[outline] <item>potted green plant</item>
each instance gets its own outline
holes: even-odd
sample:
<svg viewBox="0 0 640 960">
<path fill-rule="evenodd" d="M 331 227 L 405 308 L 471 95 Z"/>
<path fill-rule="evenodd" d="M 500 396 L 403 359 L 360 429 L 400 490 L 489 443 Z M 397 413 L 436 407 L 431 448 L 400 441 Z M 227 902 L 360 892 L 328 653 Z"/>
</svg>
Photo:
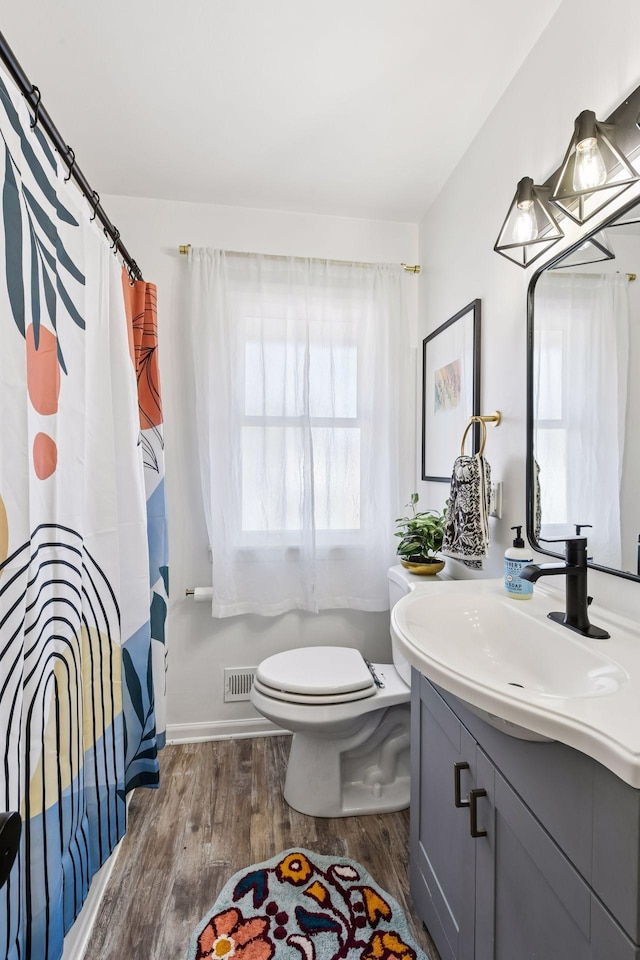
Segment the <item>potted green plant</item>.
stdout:
<svg viewBox="0 0 640 960">
<path fill-rule="evenodd" d="M 400 556 L 402 565 L 414 573 L 422 575 L 434 575 L 443 569 L 445 561 L 437 555 L 442 546 L 446 519 L 446 507 L 440 512 L 432 510 L 417 513 L 416 508 L 419 498 L 418 493 L 413 493 L 407 506 L 413 515 L 395 519 L 399 530 L 394 534 L 401 539 L 396 553 Z"/>
</svg>

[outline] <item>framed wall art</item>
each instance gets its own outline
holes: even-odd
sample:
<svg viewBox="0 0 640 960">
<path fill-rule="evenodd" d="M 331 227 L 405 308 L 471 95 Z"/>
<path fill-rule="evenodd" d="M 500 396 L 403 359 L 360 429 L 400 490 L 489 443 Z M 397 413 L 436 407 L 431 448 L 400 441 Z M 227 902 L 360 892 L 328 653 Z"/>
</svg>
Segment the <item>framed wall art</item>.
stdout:
<svg viewBox="0 0 640 960">
<path fill-rule="evenodd" d="M 460 453 L 461 440 L 470 417 L 480 413 L 480 365 L 481 301 L 477 298 L 445 322 L 423 340 L 422 403 L 422 480 L 450 483 L 454 460 Z M 479 431 L 477 423 L 473 430 L 473 454 L 479 450 Z"/>
</svg>

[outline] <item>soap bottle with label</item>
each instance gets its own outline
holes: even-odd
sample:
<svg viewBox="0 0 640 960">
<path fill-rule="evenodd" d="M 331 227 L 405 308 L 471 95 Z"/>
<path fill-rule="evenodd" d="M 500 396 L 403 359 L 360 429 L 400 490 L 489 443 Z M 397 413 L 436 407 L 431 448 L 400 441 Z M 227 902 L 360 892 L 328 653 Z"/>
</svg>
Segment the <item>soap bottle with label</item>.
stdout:
<svg viewBox="0 0 640 960">
<path fill-rule="evenodd" d="M 524 600 L 529 599 L 533 596 L 533 583 L 520 578 L 519 573 L 526 565 L 533 562 L 533 557 L 531 549 L 525 546 L 525 542 L 521 535 L 522 525 L 510 528 L 517 532 L 513 542 L 513 546 L 508 548 L 505 552 L 504 573 L 504 583 L 506 591 L 511 598 Z"/>
</svg>

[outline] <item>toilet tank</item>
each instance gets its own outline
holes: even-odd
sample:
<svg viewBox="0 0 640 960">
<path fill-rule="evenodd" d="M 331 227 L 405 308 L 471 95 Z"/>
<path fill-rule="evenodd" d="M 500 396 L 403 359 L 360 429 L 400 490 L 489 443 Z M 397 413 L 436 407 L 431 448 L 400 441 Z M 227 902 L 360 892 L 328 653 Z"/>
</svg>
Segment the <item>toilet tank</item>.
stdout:
<svg viewBox="0 0 640 960">
<path fill-rule="evenodd" d="M 388 577 L 390 608 L 392 609 L 399 600 L 410 593 L 412 582 L 419 582 L 422 578 L 410 573 L 408 570 L 399 564 L 390 567 L 388 571 Z"/>
<path fill-rule="evenodd" d="M 412 574 L 399 564 L 390 567 L 388 571 L 388 577 L 390 608 L 391 610 L 399 600 L 410 593 L 412 582 L 419 582 L 421 578 Z M 398 673 L 409 687 L 411 684 L 411 666 L 397 648 L 397 644 L 392 632 L 391 637 L 393 663 Z"/>
<path fill-rule="evenodd" d="M 388 572 L 390 606 L 391 610 L 398 601 L 411 592 L 413 584 L 426 581 L 424 577 L 412 574 L 400 564 L 389 567 Z M 411 686 L 411 667 L 409 663 L 398 649 L 396 641 L 392 631 L 391 638 L 393 663 L 398 673 L 407 684 Z M 427 579 L 436 580 L 449 580 L 452 578 L 446 573 L 442 573 Z"/>
</svg>

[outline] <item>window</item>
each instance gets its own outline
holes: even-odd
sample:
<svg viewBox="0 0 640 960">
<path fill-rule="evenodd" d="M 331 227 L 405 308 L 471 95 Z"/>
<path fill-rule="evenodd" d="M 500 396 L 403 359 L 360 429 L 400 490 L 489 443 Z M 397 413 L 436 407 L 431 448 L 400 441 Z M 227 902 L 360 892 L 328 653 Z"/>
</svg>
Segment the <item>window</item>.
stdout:
<svg viewBox="0 0 640 960">
<path fill-rule="evenodd" d="M 348 541 L 350 531 L 361 530 L 361 428 L 358 398 L 358 325 L 347 317 L 307 323 L 284 320 L 278 315 L 264 319 L 249 317 L 237 325 L 242 342 L 237 356 L 244 358 L 243 368 L 237 372 L 244 382 L 242 428 L 242 529 L 244 543 L 270 532 L 288 531 L 292 543 L 305 525 L 305 511 L 311 512 L 314 528 L 328 542 Z M 311 476 L 306 479 L 304 463 L 309 459 Z"/>
<path fill-rule="evenodd" d="M 292 609 L 349 608 L 374 611 L 388 609 L 387 569 L 395 554 L 394 521 L 410 487 L 398 480 L 408 466 L 415 436 L 414 417 L 415 402 L 408 325 L 402 297 L 403 272 L 399 266 L 346 264 L 193 250 L 190 255 L 191 297 L 189 323 L 193 352 L 202 483 L 213 564 L 213 614 L 223 616 L 249 612 L 273 615 Z"/>
</svg>

